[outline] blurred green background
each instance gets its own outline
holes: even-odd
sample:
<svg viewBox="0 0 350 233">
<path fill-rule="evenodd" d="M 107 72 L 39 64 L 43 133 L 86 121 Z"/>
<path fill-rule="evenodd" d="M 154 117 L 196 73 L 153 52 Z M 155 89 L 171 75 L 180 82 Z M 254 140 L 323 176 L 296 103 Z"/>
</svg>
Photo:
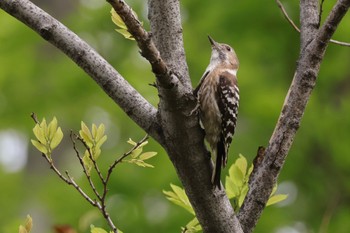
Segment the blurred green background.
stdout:
<svg viewBox="0 0 350 233">
<path fill-rule="evenodd" d="M 68 170 L 83 187 L 88 188 L 68 137 L 70 129 L 78 132 L 81 119 L 88 124 L 106 124 L 108 139 L 101 162 L 105 168 L 119 155 L 128 149 L 127 138 L 138 140 L 145 135 L 92 80 L 64 55 L 25 26 L 4 12 L 0 11 L 0 228 L 1 233 L 17 232 L 18 226 L 28 213 L 33 217 L 34 225 L 33 233 L 50 233 L 55 224 L 69 224 L 83 233 L 88 232 L 90 224 L 107 228 L 104 221 L 95 210 L 71 188 L 59 180 L 31 144 L 33 122 L 29 114 L 34 111 L 40 118 L 45 117 L 49 120 L 56 116 L 66 136 L 61 146 L 54 154 L 54 160 L 62 171 Z M 184 37 L 187 58 L 193 85 L 197 84 L 209 61 L 210 47 L 207 38 L 208 33 L 216 40 L 232 45 L 238 54 L 241 65 L 238 74 L 241 98 L 238 126 L 230 152 L 229 166 L 241 152 L 252 162 L 259 145 L 267 145 L 277 119 L 296 66 L 299 48 L 299 36 L 286 21 L 274 1 L 228 0 L 217 1 L 183 0 L 182 6 Z M 348 233 L 350 228 L 350 79 L 350 48 L 330 45 L 322 65 L 318 81 L 305 113 L 301 126 L 279 179 L 279 193 L 289 193 L 289 199 L 279 204 L 265 209 L 255 232 L 296 233 L 327 232 Z M 170 190 L 169 183 L 180 184 L 173 167 L 163 149 L 152 138 L 146 149 L 160 152 L 151 162 L 155 169 L 145 169 L 127 164 L 119 165 L 112 177 L 109 200 L 109 209 L 117 226 L 126 233 L 168 232 L 177 233 L 192 217 L 184 210 L 168 202 L 162 194 L 163 189 Z M 139 54 L 135 43 L 125 39 L 114 31 L 115 27 L 110 19 L 110 6 L 102 0 L 37 0 L 33 1 L 54 16 L 87 41 L 104 57 L 146 98 L 156 106 L 158 99 L 155 88 L 147 85 L 155 80 L 149 65 Z M 334 37 L 339 40 L 350 41 L 350 18 L 347 14 Z M 146 1 L 129 0 L 129 2 L 148 28 Z M 298 25 L 298 1 L 285 1 L 284 6 Z M 325 1 L 324 16 L 328 13 L 334 1 Z"/>
</svg>

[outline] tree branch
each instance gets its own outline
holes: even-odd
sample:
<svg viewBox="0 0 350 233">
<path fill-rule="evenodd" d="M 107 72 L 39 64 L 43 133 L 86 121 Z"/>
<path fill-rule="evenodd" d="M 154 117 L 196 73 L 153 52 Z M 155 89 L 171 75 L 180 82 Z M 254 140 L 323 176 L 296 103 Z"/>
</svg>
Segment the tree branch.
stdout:
<svg viewBox="0 0 350 233">
<path fill-rule="evenodd" d="M 295 30 L 300 33 L 300 29 L 298 28 L 294 22 L 289 16 L 287 12 L 282 3 L 278 0 L 276 0 L 276 2 L 278 6 L 281 10 L 283 14 L 286 19 Z M 330 43 L 331 43 L 343 46 L 350 47 L 350 43 L 340 41 L 332 39 L 331 38 Z M 322 0 L 320 4 L 319 22 L 320 22 L 322 10 L 323 2 L 325 0 Z"/>
<path fill-rule="evenodd" d="M 263 210 L 284 163 L 296 133 L 300 125 L 301 120 L 311 93 L 315 85 L 321 62 L 330 39 L 334 33 L 338 25 L 350 6 L 350 0 L 339 0 L 333 8 L 330 14 L 322 27 L 318 31 L 315 27 L 318 19 L 317 6 L 314 1 L 307 1 L 301 0 L 300 11 L 301 9 L 301 42 L 302 46 L 298 64 L 295 74 L 284 103 L 281 113 L 274 131 L 271 137 L 261 164 L 253 174 L 250 179 L 250 184 L 248 193 L 238 216 L 245 233 L 250 233 L 254 228 Z"/>
<path fill-rule="evenodd" d="M 192 94 L 192 88 L 187 88 L 190 84 L 185 84 L 181 95 L 176 95 L 170 90 L 161 87 L 158 89 L 160 94 L 159 113 L 159 121 L 163 127 L 164 138 L 166 142 L 163 146 L 167 152 L 173 164 L 189 198 L 204 232 L 209 233 L 215 232 L 230 233 L 243 233 L 242 229 L 230 203 L 224 191 L 213 188 L 211 181 L 212 168 L 210 157 L 204 145 L 204 134 L 198 123 L 198 118 L 195 114 L 188 116 L 195 105 L 196 101 Z M 149 18 L 154 42 L 168 66 L 173 68 L 179 73 L 179 77 L 186 78 L 188 73 L 183 46 L 180 7 L 180 0 L 148 0 L 149 14 Z"/>
<path fill-rule="evenodd" d="M 91 47 L 74 33 L 62 24 L 28 0 L 0 0 L 0 7 L 5 11 L 31 28 L 41 36 L 63 52 L 79 66 L 91 77 L 97 82 L 100 86 L 128 115 L 132 119 L 149 134 L 158 140 L 162 140 L 159 134 L 159 127 L 156 122 L 156 116 L 157 110 L 132 87 L 116 70 Z"/>
<path fill-rule="evenodd" d="M 161 55 L 153 42 L 151 35 L 143 28 L 140 22 L 134 14 L 131 8 L 126 4 L 124 0 L 107 0 L 111 5 L 117 13 L 123 20 L 128 29 L 128 30 L 135 39 L 137 43 L 139 48 L 141 49 L 141 54 L 151 63 L 153 73 L 156 75 L 159 85 L 163 86 L 164 88 L 171 89 L 176 92 L 180 89 L 182 85 L 174 71 L 170 69 L 164 61 Z"/>
</svg>

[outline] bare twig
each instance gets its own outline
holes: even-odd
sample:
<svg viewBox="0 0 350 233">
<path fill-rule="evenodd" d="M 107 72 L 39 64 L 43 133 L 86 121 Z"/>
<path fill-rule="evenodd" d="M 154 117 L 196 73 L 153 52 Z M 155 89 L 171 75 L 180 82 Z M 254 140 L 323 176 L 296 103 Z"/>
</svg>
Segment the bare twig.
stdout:
<svg viewBox="0 0 350 233">
<path fill-rule="evenodd" d="M 300 33 L 300 29 L 299 29 L 294 22 L 289 16 L 286 10 L 283 5 L 280 1 L 281 0 L 276 0 L 276 2 L 278 6 L 281 10 L 283 14 L 286 19 L 295 30 Z M 350 47 L 350 43 L 340 41 L 332 39 L 330 41 L 331 43 L 343 46 Z M 324 0 L 322 0 L 321 4 L 320 5 L 319 21 L 319 25 L 321 22 L 322 7 Z"/>
<path fill-rule="evenodd" d="M 107 184 L 113 171 L 113 170 L 118 163 L 122 162 L 122 160 L 126 158 L 128 156 L 143 143 L 148 140 L 149 136 L 147 135 L 145 135 L 143 139 L 142 139 L 132 148 L 127 152 L 125 153 L 112 163 L 109 168 L 107 174 L 106 178 L 103 182 Z"/>
<path fill-rule="evenodd" d="M 83 160 L 80 155 L 79 151 L 77 150 L 75 141 L 73 137 L 73 136 L 82 142 L 86 149 L 90 152 L 86 144 L 82 139 L 81 141 L 79 136 L 75 134 L 71 131 L 70 136 L 71 140 L 73 144 L 73 148 L 76 153 L 76 155 L 83 169 L 83 171 L 88 180 L 89 184 L 97 198 L 101 201 L 102 197 L 97 190 L 91 178 L 91 176 L 87 170 L 84 164 Z M 92 157 L 90 153 L 90 158 Z"/>
</svg>

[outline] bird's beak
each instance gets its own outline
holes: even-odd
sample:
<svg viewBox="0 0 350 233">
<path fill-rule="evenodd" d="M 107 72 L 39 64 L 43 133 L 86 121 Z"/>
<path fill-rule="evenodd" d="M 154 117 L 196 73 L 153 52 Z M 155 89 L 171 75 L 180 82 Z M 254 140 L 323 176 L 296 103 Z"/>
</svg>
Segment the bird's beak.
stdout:
<svg viewBox="0 0 350 233">
<path fill-rule="evenodd" d="M 217 47 L 217 42 L 215 41 L 208 35 L 208 38 L 210 42 L 212 47 Z"/>
</svg>

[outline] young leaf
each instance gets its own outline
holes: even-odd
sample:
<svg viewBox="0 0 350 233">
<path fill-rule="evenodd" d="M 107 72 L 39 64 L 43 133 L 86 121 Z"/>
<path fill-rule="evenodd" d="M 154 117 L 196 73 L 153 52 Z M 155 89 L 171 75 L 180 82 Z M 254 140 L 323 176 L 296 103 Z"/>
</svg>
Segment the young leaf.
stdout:
<svg viewBox="0 0 350 233">
<path fill-rule="evenodd" d="M 19 233 L 29 233 L 25 228 L 24 226 L 20 225 L 19 228 Z"/>
<path fill-rule="evenodd" d="M 243 185 L 245 173 L 242 173 L 241 169 L 234 163 L 229 169 L 229 177 L 237 187 L 239 187 Z"/>
<path fill-rule="evenodd" d="M 191 233 L 193 233 L 201 231 L 202 229 L 201 225 L 199 223 L 197 218 L 195 216 L 195 218 L 190 221 L 190 222 L 186 224 L 185 228 L 182 229 L 182 232 Z"/>
<path fill-rule="evenodd" d="M 226 176 L 225 184 L 226 192 L 227 195 L 229 199 L 231 199 L 238 196 L 239 194 L 239 190 L 238 186 L 234 184 L 233 180 L 228 176 Z"/>
<path fill-rule="evenodd" d="M 111 16 L 113 23 L 117 25 L 119 27 L 124 29 L 128 29 L 127 28 L 124 22 L 121 18 L 112 7 L 111 12 Z"/>
<path fill-rule="evenodd" d="M 26 228 L 27 232 L 30 232 L 32 228 L 33 224 L 32 219 L 30 215 L 27 215 L 25 222 L 25 230 Z"/>
<path fill-rule="evenodd" d="M 155 156 L 156 154 L 157 156 L 157 152 L 146 152 L 142 154 L 139 156 L 140 161 L 141 160 L 146 160 L 151 158 Z"/>
<path fill-rule="evenodd" d="M 88 174 L 89 175 L 90 175 L 93 164 L 92 160 L 90 159 L 90 155 L 88 151 L 87 149 L 84 154 L 83 159 L 82 158 L 84 166 Z"/>
<path fill-rule="evenodd" d="M 101 228 L 94 227 L 93 225 L 90 226 L 91 230 L 90 228 L 91 232 L 92 233 L 108 233 L 108 232 Z"/>
<path fill-rule="evenodd" d="M 130 137 L 129 140 L 126 142 L 134 146 L 138 145 L 136 144 L 138 143 L 134 142 Z"/>
<path fill-rule="evenodd" d="M 47 135 L 47 127 L 46 120 L 44 117 L 41 123 L 40 122 L 40 127 L 42 130 L 45 136 Z"/>
<path fill-rule="evenodd" d="M 194 211 L 192 207 L 184 190 L 176 185 L 170 184 L 170 185 L 174 192 L 168 191 L 163 190 L 163 193 L 167 196 L 166 198 L 173 203 L 182 207 L 188 211 L 192 214 L 195 215 Z"/>
<path fill-rule="evenodd" d="M 96 148 L 100 148 L 102 145 L 107 139 L 107 135 L 104 135 L 103 137 L 98 140 L 96 138 Z"/>
<path fill-rule="evenodd" d="M 97 126 L 94 124 L 92 124 L 92 138 L 96 139 L 97 133 Z"/>
<path fill-rule="evenodd" d="M 240 154 L 238 159 L 236 160 L 235 165 L 239 168 L 243 175 L 245 175 L 247 170 L 247 162 L 246 158 L 242 155 Z"/>
<path fill-rule="evenodd" d="M 48 154 L 48 150 L 47 150 L 46 146 L 41 143 L 37 141 L 32 139 L 31 141 L 34 146 L 35 147 L 41 152 L 47 155 Z"/>
<path fill-rule="evenodd" d="M 57 127 L 57 120 L 55 116 L 52 121 L 49 123 L 48 127 L 47 138 L 52 139 L 55 133 L 56 133 Z"/>
<path fill-rule="evenodd" d="M 278 194 L 276 195 L 275 195 L 269 198 L 268 202 L 267 202 L 266 206 L 272 205 L 282 201 L 286 199 L 289 196 L 286 194 Z"/>
<path fill-rule="evenodd" d="M 104 124 L 100 124 L 97 130 L 95 139 L 98 143 L 104 135 L 105 129 L 105 128 Z"/>
<path fill-rule="evenodd" d="M 88 146 L 90 148 L 92 147 L 93 143 L 93 139 L 91 133 L 89 129 L 83 121 L 81 121 L 81 130 L 79 132 L 80 135 Z"/>
<path fill-rule="evenodd" d="M 63 133 L 60 127 L 59 126 L 57 130 L 54 134 L 51 141 L 50 146 L 52 150 L 58 146 L 61 141 L 63 137 Z"/>
<path fill-rule="evenodd" d="M 45 134 L 43 130 L 40 126 L 39 124 L 36 124 L 34 128 L 33 127 L 33 132 L 36 138 L 42 143 L 46 143 Z"/>
</svg>

